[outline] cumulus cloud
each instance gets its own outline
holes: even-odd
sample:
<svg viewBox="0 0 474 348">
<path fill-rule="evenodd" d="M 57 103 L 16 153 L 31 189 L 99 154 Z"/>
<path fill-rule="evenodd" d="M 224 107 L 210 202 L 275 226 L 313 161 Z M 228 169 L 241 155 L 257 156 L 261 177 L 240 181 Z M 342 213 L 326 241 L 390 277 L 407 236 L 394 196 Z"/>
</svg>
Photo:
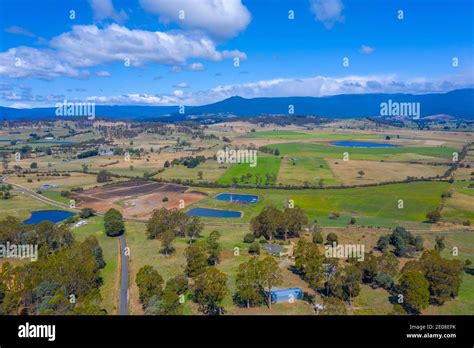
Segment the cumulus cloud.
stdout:
<svg viewBox="0 0 474 348">
<path fill-rule="evenodd" d="M 342 14 L 344 7 L 341 0 L 310 0 L 310 9 L 314 14 L 316 20 L 322 22 L 327 29 L 329 29 L 333 27 L 335 23 L 340 22 L 344 22 L 344 17 Z"/>
<path fill-rule="evenodd" d="M 245 29 L 251 20 L 251 16 L 247 8 L 242 4 L 241 0 L 175 0 L 171 1 L 153 0 L 140 0 L 142 7 L 148 12 L 159 16 L 160 21 L 164 23 L 174 22 L 184 28 L 202 30 L 214 37 L 223 39 L 233 37 Z M 179 15 L 184 16 L 182 20 Z"/>
<path fill-rule="evenodd" d="M 60 76 L 80 77 L 89 74 L 84 70 L 79 69 L 118 62 L 129 62 L 131 66 L 142 66 L 147 63 L 184 65 L 189 58 L 219 61 L 230 57 L 230 52 L 245 58 L 245 54 L 238 51 L 218 51 L 214 42 L 205 36 L 194 33 L 176 32 L 155 32 L 140 30 L 132 30 L 117 24 L 111 24 L 102 29 L 94 25 L 75 25 L 70 32 L 63 33 L 50 41 L 48 49 L 38 49 L 26 47 L 13 48 L 0 54 L 0 76 L 53 78 Z M 22 65 L 15 64 L 17 58 L 21 59 Z"/>
<path fill-rule="evenodd" d="M 375 50 L 375 48 L 365 45 L 362 45 L 359 50 L 359 52 L 363 54 L 368 54 L 366 55 L 373 53 Z"/>
<path fill-rule="evenodd" d="M 74 77 L 78 78 L 88 76 L 87 72 L 79 70 L 73 67 L 67 62 L 61 61 L 53 50 L 47 49 L 39 49 L 22 46 L 16 48 L 12 48 L 0 54 L 0 76 L 6 76 L 16 78 L 21 78 L 34 76 L 39 78 L 50 79 L 55 77 L 64 76 Z"/>
<path fill-rule="evenodd" d="M 101 20 L 109 18 L 114 20 L 118 22 L 122 22 L 128 18 L 127 14 L 122 10 L 118 12 L 115 10 L 113 5 L 112 0 L 89 0 L 94 14 L 94 19 Z"/>
<path fill-rule="evenodd" d="M 268 97 L 308 96 L 321 97 L 342 94 L 387 93 L 412 93 L 417 94 L 437 92 L 445 92 L 457 88 L 473 87 L 472 81 L 464 76 L 450 76 L 438 79 L 416 78 L 409 80 L 403 80 L 394 75 L 353 76 L 333 77 L 318 76 L 303 78 L 282 78 L 258 81 L 241 84 L 220 85 L 210 89 L 194 92 L 186 92 L 182 90 L 175 90 L 169 95 L 128 94 L 119 96 L 101 97 L 91 97 L 87 100 L 105 104 L 120 104 L 124 105 L 131 104 L 160 105 L 202 105 L 219 101 L 237 95 L 247 98 Z"/>
</svg>

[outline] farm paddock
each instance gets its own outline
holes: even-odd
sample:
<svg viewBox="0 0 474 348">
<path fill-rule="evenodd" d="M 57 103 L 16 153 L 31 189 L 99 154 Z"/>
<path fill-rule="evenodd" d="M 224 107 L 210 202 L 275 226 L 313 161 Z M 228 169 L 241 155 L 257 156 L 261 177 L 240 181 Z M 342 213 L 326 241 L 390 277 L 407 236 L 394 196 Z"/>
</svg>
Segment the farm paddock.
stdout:
<svg viewBox="0 0 474 348">
<path fill-rule="evenodd" d="M 147 220 L 155 209 L 159 209 L 163 207 L 169 209 L 178 208 L 181 201 L 187 206 L 204 198 L 208 195 L 197 190 L 191 190 L 186 186 L 175 184 L 161 183 L 143 180 L 132 180 L 126 182 L 116 183 L 100 187 L 98 187 L 74 193 L 73 197 L 76 199 L 76 206 L 79 208 L 91 208 L 101 213 L 105 213 L 108 209 L 113 208 L 121 211 L 125 218 L 141 220 Z"/>
</svg>

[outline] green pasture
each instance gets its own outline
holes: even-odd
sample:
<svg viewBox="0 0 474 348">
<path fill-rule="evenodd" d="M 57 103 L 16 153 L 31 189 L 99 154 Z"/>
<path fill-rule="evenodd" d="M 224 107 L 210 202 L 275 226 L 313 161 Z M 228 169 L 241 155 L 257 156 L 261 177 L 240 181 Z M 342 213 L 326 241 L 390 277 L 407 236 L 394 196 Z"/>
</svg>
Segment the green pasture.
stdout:
<svg viewBox="0 0 474 348">
<path fill-rule="evenodd" d="M 295 156 L 309 156 L 323 158 L 339 158 L 343 161 L 343 156 L 346 151 L 349 155 L 349 159 L 372 159 L 377 160 L 388 159 L 400 159 L 401 155 L 410 154 L 427 157 L 442 158 L 451 158 L 453 152 L 458 150 L 453 148 L 443 147 L 403 147 L 405 146 L 386 148 L 364 148 L 337 146 L 327 146 L 318 144 L 304 143 L 295 142 L 297 143 L 286 143 L 269 145 L 266 147 L 273 149 L 278 149 L 282 155 Z"/>
</svg>

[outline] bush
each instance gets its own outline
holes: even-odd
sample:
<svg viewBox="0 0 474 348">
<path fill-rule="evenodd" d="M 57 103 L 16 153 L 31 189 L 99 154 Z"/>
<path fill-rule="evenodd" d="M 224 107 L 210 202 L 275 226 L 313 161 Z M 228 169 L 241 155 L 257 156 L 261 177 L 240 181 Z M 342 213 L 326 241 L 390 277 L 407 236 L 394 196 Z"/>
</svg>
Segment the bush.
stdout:
<svg viewBox="0 0 474 348">
<path fill-rule="evenodd" d="M 382 252 L 385 252 L 388 248 L 390 244 L 390 236 L 388 235 L 384 235 L 380 237 L 377 243 L 377 244 L 376 248 Z"/>
<path fill-rule="evenodd" d="M 253 254 L 260 255 L 260 244 L 257 242 L 255 241 L 250 245 L 248 250 L 249 254 Z"/>
<path fill-rule="evenodd" d="M 110 173 L 105 170 L 101 170 L 97 175 L 97 181 L 98 183 L 102 183 L 110 181 L 112 181 L 112 178 Z"/>
<path fill-rule="evenodd" d="M 381 273 L 382 274 L 379 274 L 374 277 L 372 286 L 374 289 L 379 288 L 383 288 L 387 290 L 389 290 L 393 287 L 394 283 L 393 278 L 389 275 Z"/>
<path fill-rule="evenodd" d="M 93 209 L 89 208 L 83 208 L 80 213 L 80 217 L 83 218 L 87 218 L 91 217 L 95 215 L 95 211 Z"/>
<path fill-rule="evenodd" d="M 333 245 L 331 244 L 335 243 L 338 244 L 338 239 L 337 235 L 333 233 L 329 233 L 327 236 L 327 244 Z"/>
<path fill-rule="evenodd" d="M 168 202 L 169 198 L 168 200 L 168 197 L 163 197 L 162 202 Z"/>
<path fill-rule="evenodd" d="M 253 233 L 247 233 L 244 237 L 244 242 L 247 243 L 253 243 L 255 241 L 255 237 Z"/>
<path fill-rule="evenodd" d="M 312 234 L 312 240 L 314 244 L 323 244 L 323 237 L 320 231 L 314 231 Z"/>
<path fill-rule="evenodd" d="M 436 210 L 429 212 L 426 216 L 428 220 L 430 223 L 434 223 L 438 222 L 441 218 L 441 214 L 439 210 L 437 208 Z"/>
</svg>

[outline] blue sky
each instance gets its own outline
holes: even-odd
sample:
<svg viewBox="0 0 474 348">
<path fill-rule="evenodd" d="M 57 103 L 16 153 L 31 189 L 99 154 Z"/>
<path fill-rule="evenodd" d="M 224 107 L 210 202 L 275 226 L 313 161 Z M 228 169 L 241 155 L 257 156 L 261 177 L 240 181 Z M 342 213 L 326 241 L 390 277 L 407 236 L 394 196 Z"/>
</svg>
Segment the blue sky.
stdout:
<svg viewBox="0 0 474 348">
<path fill-rule="evenodd" d="M 320 96 L 347 93 L 397 92 L 408 93 L 440 92 L 473 86 L 474 6 L 472 0 L 270 0 L 95 0 L 85 1 L 75 0 L 0 0 L 0 105 L 18 107 L 50 106 L 63 101 L 90 101 L 98 104 L 197 105 L 213 102 L 235 95 L 249 97 L 291 96 L 295 95 Z M 343 66 L 343 58 L 349 58 L 349 66 Z M 288 19 L 290 9 L 294 11 L 294 19 Z M 458 66 L 453 66 L 453 57 L 458 59 Z M 76 18 L 69 18 L 71 9 Z M 240 66 L 233 66 L 238 57 Z M 404 19 L 398 18 L 401 9 Z"/>
</svg>

